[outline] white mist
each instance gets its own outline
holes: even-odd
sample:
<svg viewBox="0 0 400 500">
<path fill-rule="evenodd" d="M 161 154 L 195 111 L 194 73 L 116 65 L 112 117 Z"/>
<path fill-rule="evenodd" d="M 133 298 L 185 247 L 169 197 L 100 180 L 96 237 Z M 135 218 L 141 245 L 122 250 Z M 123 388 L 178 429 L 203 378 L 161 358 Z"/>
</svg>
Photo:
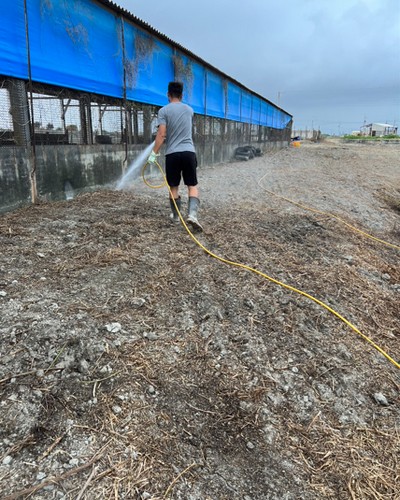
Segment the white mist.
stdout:
<svg viewBox="0 0 400 500">
<path fill-rule="evenodd" d="M 142 168 L 151 152 L 153 148 L 155 142 L 153 141 L 145 150 L 141 152 L 139 156 L 134 160 L 125 173 L 117 183 L 116 186 L 116 190 L 121 190 L 126 189 L 129 183 L 137 177 L 138 177 L 140 169 Z"/>
</svg>

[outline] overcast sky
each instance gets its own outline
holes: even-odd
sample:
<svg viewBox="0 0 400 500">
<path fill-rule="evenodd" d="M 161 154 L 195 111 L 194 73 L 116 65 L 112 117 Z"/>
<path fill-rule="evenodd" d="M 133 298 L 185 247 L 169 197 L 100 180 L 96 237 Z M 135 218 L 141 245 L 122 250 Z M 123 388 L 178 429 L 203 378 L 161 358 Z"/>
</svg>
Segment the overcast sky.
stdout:
<svg viewBox="0 0 400 500">
<path fill-rule="evenodd" d="M 158 0 L 115 0 L 118 4 L 203 59 L 249 88 L 265 97 L 293 115 L 296 128 L 320 128 L 323 133 L 340 134 L 357 130 L 366 122 L 384 122 L 398 126 L 400 121 L 400 0 L 287 0 L 283 2 L 272 0 L 174 0 L 170 2 Z"/>
</svg>

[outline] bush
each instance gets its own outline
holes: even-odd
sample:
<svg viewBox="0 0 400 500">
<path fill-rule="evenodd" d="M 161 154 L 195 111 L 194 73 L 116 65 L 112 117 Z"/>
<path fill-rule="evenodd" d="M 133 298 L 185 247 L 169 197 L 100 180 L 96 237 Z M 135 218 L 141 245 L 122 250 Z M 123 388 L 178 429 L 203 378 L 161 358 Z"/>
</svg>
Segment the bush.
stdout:
<svg viewBox="0 0 400 500">
<path fill-rule="evenodd" d="M 347 135 L 343 136 L 343 139 L 348 140 L 352 140 L 371 141 L 375 141 L 388 140 L 395 139 L 400 140 L 400 135 L 391 134 L 390 135 L 382 136 L 363 136 Z"/>
<path fill-rule="evenodd" d="M 388 134 L 390 135 L 386 135 L 381 138 L 383 139 L 400 139 L 400 136 L 395 134 Z"/>
</svg>

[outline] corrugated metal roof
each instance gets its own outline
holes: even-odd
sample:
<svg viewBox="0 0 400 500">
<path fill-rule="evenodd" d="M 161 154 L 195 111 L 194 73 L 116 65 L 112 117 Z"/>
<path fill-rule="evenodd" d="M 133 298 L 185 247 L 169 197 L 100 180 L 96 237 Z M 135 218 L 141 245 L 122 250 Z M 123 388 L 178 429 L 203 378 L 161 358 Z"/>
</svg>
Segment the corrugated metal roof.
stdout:
<svg viewBox="0 0 400 500">
<path fill-rule="evenodd" d="M 362 126 L 365 127 L 370 127 L 377 126 L 387 128 L 397 128 L 393 125 L 384 123 L 379 123 L 375 122 Z"/>
<path fill-rule="evenodd" d="M 102 4 L 115 11 L 123 15 L 123 17 L 132 21 L 137 25 L 173 46 L 193 59 L 216 72 L 227 79 L 254 95 L 271 104 L 278 109 L 290 116 L 293 117 L 292 115 L 265 97 L 248 88 L 238 81 L 223 72 L 198 56 L 180 44 L 176 42 L 147 23 L 116 3 L 110 0 L 95 0 L 99 3 Z"/>
</svg>

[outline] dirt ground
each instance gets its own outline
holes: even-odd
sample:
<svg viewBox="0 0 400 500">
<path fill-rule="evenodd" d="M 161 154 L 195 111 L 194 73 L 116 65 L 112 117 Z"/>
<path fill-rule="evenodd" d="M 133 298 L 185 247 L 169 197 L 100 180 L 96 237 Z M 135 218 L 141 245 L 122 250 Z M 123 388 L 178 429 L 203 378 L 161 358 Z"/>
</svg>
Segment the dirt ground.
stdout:
<svg viewBox="0 0 400 500">
<path fill-rule="evenodd" d="M 352 144 L 328 141 L 269 153 L 253 160 L 200 168 L 199 175 L 202 197 L 200 217 L 206 232 L 196 236 L 203 246 L 220 257 L 249 266 L 275 280 L 214 258 L 197 245 L 181 224 L 170 223 L 166 189 L 150 190 L 139 177 L 125 193 L 109 190 L 79 195 L 74 200 L 29 207 L 0 216 L 0 356 L 0 499 L 178 499 L 183 500 L 400 499 L 400 266 L 400 145 Z M 323 302 L 348 323 L 310 298 L 282 285 L 288 285 Z"/>
</svg>

